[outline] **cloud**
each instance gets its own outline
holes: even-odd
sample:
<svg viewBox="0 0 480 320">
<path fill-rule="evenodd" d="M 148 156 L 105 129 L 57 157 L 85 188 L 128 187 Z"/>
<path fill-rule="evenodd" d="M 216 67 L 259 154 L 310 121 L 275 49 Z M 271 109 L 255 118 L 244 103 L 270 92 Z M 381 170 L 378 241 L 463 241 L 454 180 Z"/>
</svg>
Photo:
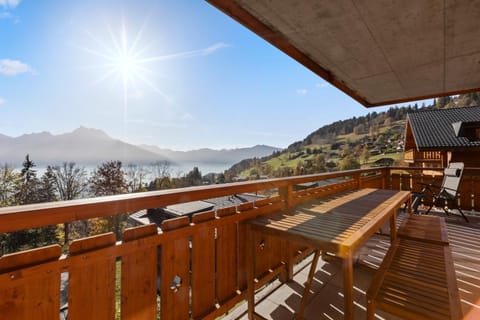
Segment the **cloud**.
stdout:
<svg viewBox="0 0 480 320">
<path fill-rule="evenodd" d="M 5 104 L 6 101 L 0 97 L 0 105 Z"/>
<path fill-rule="evenodd" d="M 4 60 L 0 60 L 0 75 L 4 75 L 11 76 L 16 75 L 22 73 L 31 72 L 29 73 L 35 74 L 35 72 L 31 67 L 24 63 L 18 60 L 2 59 Z"/>
<path fill-rule="evenodd" d="M 213 54 L 215 52 L 221 49 L 229 47 L 230 46 L 222 42 L 218 42 L 220 43 L 216 43 L 211 46 L 200 50 L 204 56 L 207 55 Z"/>
<path fill-rule="evenodd" d="M 212 54 L 224 48 L 230 47 L 231 46 L 222 42 L 219 42 L 205 48 L 188 51 L 180 52 L 167 55 L 158 56 L 144 59 L 141 60 L 142 63 L 152 61 L 160 61 L 181 58 L 187 58 L 199 56 L 207 56 Z"/>
<path fill-rule="evenodd" d="M 181 117 L 182 120 L 192 120 L 193 118 L 193 116 L 189 113 L 184 113 Z"/>
<path fill-rule="evenodd" d="M 20 4 L 21 0 L 0 0 L 0 6 L 8 8 L 14 8 Z"/>
<path fill-rule="evenodd" d="M 329 85 L 328 84 L 324 82 L 322 83 L 317 83 L 315 86 L 318 88 L 325 88 Z"/>
<path fill-rule="evenodd" d="M 302 95 L 302 96 L 307 94 L 307 89 L 297 89 L 296 92 L 298 95 Z"/>
<path fill-rule="evenodd" d="M 0 19 L 8 19 L 13 18 L 13 16 L 10 12 L 6 11 L 2 12 L 0 12 Z"/>
</svg>

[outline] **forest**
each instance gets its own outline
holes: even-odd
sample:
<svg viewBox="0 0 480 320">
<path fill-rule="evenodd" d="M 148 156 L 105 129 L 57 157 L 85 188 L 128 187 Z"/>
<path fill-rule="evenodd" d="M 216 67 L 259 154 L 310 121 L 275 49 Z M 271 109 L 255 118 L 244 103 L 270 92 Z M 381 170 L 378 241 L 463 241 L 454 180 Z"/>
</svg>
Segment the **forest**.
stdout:
<svg viewBox="0 0 480 320">
<path fill-rule="evenodd" d="M 37 175 L 36 164 L 27 153 L 20 171 L 6 164 L 0 167 L 0 207 L 33 204 L 121 194 L 200 185 L 207 182 L 196 166 L 188 173 L 178 177 L 172 177 L 170 165 L 167 161 L 159 161 L 148 167 L 130 164 L 124 168 L 121 161 L 108 161 L 101 164 L 90 173 L 83 167 L 73 162 L 66 162 L 59 165 L 47 166 L 43 174 Z M 67 244 L 71 241 L 78 238 L 113 231 L 119 240 L 123 230 L 126 226 L 127 215 L 118 215 L 110 217 L 86 220 L 9 233 L 0 234 L 0 255 L 7 253 L 55 243 Z"/>
</svg>

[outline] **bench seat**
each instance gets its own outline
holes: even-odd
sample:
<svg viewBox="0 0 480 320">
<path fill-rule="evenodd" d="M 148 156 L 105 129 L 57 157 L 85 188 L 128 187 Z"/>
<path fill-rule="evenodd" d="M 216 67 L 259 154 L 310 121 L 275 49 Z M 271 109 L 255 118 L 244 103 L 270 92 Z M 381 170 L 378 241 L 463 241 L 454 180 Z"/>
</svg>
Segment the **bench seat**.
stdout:
<svg viewBox="0 0 480 320">
<path fill-rule="evenodd" d="M 427 241 L 412 236 L 412 234 L 423 235 L 413 231 L 399 236 L 392 244 L 375 276 L 367 293 L 367 319 L 374 319 L 375 308 L 405 319 L 462 319 L 462 314 L 460 300 L 450 246 L 444 242 L 439 241 L 436 235 L 434 241 L 429 241 L 427 232 Z M 435 229 L 437 236 L 442 223 L 437 223 Z M 405 222 L 405 226 L 415 221 Z M 428 221 L 422 218 L 422 222 Z M 430 221 L 435 221 L 429 217 Z"/>
</svg>

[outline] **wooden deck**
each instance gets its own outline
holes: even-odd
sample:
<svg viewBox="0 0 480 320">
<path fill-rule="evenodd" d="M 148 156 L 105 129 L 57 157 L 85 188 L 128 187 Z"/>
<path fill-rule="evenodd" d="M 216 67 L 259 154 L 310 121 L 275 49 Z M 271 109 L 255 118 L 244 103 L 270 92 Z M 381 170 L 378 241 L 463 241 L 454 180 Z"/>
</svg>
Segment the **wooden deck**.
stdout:
<svg viewBox="0 0 480 320">
<path fill-rule="evenodd" d="M 452 249 L 456 274 L 462 305 L 464 319 L 480 319 L 480 217 L 472 217 L 470 223 L 465 223 L 460 216 L 450 216 L 446 218 L 450 245 Z M 340 261 L 336 259 L 326 262 L 320 259 L 312 286 L 312 293 L 304 314 L 305 319 L 343 319 L 343 280 Z M 294 281 L 283 285 L 278 281 L 267 286 L 256 294 L 256 312 L 268 319 L 282 320 L 287 319 L 294 319 L 294 312 L 298 308 L 303 290 L 303 284 L 307 278 L 311 256 L 296 267 Z M 357 253 L 354 271 L 355 309 L 355 319 L 366 319 L 366 298 L 365 294 L 370 284 L 375 271 L 380 264 L 390 244 L 388 236 L 376 235 Z M 246 305 L 243 304 L 226 316 L 224 320 L 246 319 Z M 390 315 L 378 311 L 375 319 L 399 319 Z M 398 225 L 402 222 L 405 213 L 399 213 Z"/>
</svg>

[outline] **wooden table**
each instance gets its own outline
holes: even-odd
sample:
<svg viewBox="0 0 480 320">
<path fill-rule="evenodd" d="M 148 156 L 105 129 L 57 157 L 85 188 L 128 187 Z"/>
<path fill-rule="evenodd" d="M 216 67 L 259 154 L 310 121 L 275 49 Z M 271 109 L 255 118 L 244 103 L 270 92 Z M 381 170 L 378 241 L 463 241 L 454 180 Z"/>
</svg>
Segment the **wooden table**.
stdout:
<svg viewBox="0 0 480 320">
<path fill-rule="evenodd" d="M 333 253 L 343 261 L 344 292 L 345 308 L 344 313 L 345 319 L 353 319 L 354 314 L 353 267 L 353 253 L 390 219 L 390 234 L 392 241 L 396 238 L 396 211 L 406 203 L 410 209 L 410 192 L 406 191 L 375 189 L 366 188 L 315 200 L 299 206 L 291 210 L 270 216 L 262 216 L 247 222 L 247 274 L 248 282 L 247 295 L 249 320 L 259 316 L 254 311 L 254 260 L 255 244 L 253 240 L 253 232 L 259 232 L 313 247 L 316 251 L 315 257 L 306 287 L 310 285 L 319 251 Z M 300 307 L 297 313 L 297 319 L 302 317 L 306 299 L 305 289 Z"/>
</svg>

